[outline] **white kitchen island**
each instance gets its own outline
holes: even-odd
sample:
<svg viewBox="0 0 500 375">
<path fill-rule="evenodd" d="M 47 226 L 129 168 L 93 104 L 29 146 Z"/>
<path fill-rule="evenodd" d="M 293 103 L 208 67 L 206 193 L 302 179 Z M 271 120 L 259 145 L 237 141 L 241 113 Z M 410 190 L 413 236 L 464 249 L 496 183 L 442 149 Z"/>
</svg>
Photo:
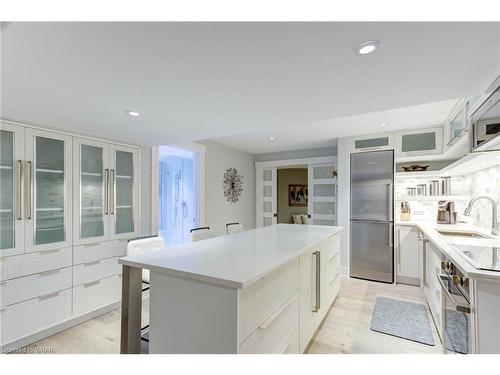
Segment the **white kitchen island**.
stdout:
<svg viewBox="0 0 500 375">
<path fill-rule="evenodd" d="M 124 257 L 119 260 L 123 268 L 121 353 L 140 353 L 141 269 L 150 269 L 150 316 L 149 353 L 303 353 L 340 289 L 340 227 L 280 224 L 187 244 L 179 247 Z"/>
</svg>

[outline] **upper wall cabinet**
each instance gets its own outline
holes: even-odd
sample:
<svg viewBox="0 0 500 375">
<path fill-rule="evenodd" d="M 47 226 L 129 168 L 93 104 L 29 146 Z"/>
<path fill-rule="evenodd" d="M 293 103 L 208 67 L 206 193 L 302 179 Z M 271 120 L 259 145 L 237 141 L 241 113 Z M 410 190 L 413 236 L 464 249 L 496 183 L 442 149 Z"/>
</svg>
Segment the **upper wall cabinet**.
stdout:
<svg viewBox="0 0 500 375">
<path fill-rule="evenodd" d="M 101 241 L 110 239 L 129 238 L 137 235 L 138 211 L 138 153 L 137 149 L 79 138 L 74 138 L 74 179 L 75 183 L 74 218 L 74 244 L 83 244 Z"/>
<path fill-rule="evenodd" d="M 448 147 L 454 144 L 467 130 L 467 122 L 468 102 L 465 100 L 461 100 L 458 104 L 451 114 L 451 115 L 446 122 L 445 126 L 446 138 L 446 143 Z"/>
<path fill-rule="evenodd" d="M 72 229 L 71 225 L 72 211 L 72 179 L 71 172 L 72 140 L 70 136 L 38 130 L 25 128 L 25 187 L 26 191 L 25 212 L 25 219 L 27 223 L 25 230 L 25 246 L 26 252 L 37 251 L 52 249 L 56 246 L 61 247 L 72 246 Z"/>
<path fill-rule="evenodd" d="M 394 133 L 385 133 L 367 136 L 361 136 L 351 137 L 351 152 L 358 152 L 379 150 L 392 149 L 394 148 Z"/>
<path fill-rule="evenodd" d="M 4 256 L 55 249 L 70 246 L 72 242 L 72 229 L 71 225 L 72 205 L 71 151 L 72 147 L 71 136 L 1 123 L 1 152 L 0 169 L 1 173 L 0 224 L 0 256 Z"/>
<path fill-rule="evenodd" d="M 110 225 L 110 239 L 130 238 L 133 235 L 138 236 L 138 203 L 139 197 L 138 190 L 138 149 L 112 144 L 110 146 L 110 196 L 109 201 Z"/>
<path fill-rule="evenodd" d="M 24 224 L 22 208 L 22 202 L 24 198 L 22 181 L 23 177 L 24 153 L 24 128 L 2 123 L 0 125 L 0 257 L 4 256 L 20 254 L 24 252 Z"/>
<path fill-rule="evenodd" d="M 426 155 L 435 154 L 441 154 L 443 150 L 443 134 L 442 127 L 431 128 L 414 130 L 399 132 L 396 133 L 396 155 L 399 156 Z"/>
</svg>

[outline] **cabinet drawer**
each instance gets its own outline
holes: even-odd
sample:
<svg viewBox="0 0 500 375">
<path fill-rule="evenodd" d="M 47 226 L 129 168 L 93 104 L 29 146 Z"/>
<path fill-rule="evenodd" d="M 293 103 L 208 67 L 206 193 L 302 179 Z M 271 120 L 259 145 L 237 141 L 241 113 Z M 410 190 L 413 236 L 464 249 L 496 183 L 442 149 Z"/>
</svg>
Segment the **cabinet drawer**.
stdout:
<svg viewBox="0 0 500 375">
<path fill-rule="evenodd" d="M 49 271 L 33 275 L 5 281 L 0 283 L 0 307 L 2 307 L 23 301 L 55 292 L 64 289 L 71 288 L 72 284 L 72 267 L 65 268 Z"/>
<path fill-rule="evenodd" d="M 72 293 L 71 289 L 66 289 L 60 291 L 12 305 L 0 309 L 0 327 L 1 341 L 0 345 L 4 345 L 15 340 L 20 339 L 26 336 L 71 318 L 71 299 Z"/>
<path fill-rule="evenodd" d="M 117 275 L 121 273 L 121 266 L 118 262 L 118 257 L 104 259 L 91 262 L 77 265 L 73 267 L 73 286 L 81 285 L 89 282 Z"/>
<path fill-rule="evenodd" d="M 121 275 L 116 275 L 114 276 L 94 281 L 81 285 L 73 287 L 73 316 L 77 316 L 118 301 L 121 299 Z"/>
<path fill-rule="evenodd" d="M 259 325 L 267 319 L 298 291 L 299 283 L 299 259 L 297 258 L 280 267 L 248 287 L 241 290 L 240 297 L 240 321 L 239 325 L 240 339 L 240 343 L 244 341 Z"/>
<path fill-rule="evenodd" d="M 76 246 L 73 247 L 73 264 L 79 264 L 93 262 L 102 259 L 113 257 L 118 257 L 126 255 L 127 244 L 127 240 L 116 240 L 112 241 L 105 241 L 99 242 Z"/>
<path fill-rule="evenodd" d="M 72 250 L 70 246 L 66 248 L 30 253 L 14 256 L 0 258 L 0 281 L 17 278 L 60 268 L 68 267 L 72 265 Z"/>
<path fill-rule="evenodd" d="M 299 318 L 299 297 L 297 292 L 281 306 L 266 320 L 261 323 L 257 328 L 240 346 L 240 353 L 246 354 L 281 353 L 293 353 L 298 354 L 298 344 L 299 338 L 298 334 Z"/>
</svg>

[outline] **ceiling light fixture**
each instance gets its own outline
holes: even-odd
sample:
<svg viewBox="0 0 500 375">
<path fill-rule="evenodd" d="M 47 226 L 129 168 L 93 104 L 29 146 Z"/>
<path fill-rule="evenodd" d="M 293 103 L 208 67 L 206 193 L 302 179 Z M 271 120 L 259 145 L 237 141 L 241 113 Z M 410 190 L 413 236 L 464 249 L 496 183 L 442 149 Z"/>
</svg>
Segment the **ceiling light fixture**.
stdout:
<svg viewBox="0 0 500 375">
<path fill-rule="evenodd" d="M 355 54 L 356 53 L 360 55 L 364 55 L 372 53 L 381 45 L 378 41 L 368 41 L 359 44 L 354 47 Z"/>
<path fill-rule="evenodd" d="M 268 140 L 270 141 L 274 141 L 277 139 L 274 137 L 268 137 Z"/>
<path fill-rule="evenodd" d="M 379 124 L 380 127 L 384 127 L 388 125 L 387 124 L 386 122 L 383 122 Z"/>
<path fill-rule="evenodd" d="M 139 112 L 133 111 L 127 111 L 127 114 L 133 117 L 138 117 L 140 115 Z"/>
</svg>

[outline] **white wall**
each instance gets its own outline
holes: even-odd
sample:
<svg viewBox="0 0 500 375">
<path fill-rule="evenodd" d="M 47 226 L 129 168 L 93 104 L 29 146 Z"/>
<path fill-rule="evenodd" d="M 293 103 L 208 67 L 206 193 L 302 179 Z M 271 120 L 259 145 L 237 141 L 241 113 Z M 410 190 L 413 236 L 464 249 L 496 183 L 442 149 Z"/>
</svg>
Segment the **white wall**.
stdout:
<svg viewBox="0 0 500 375">
<path fill-rule="evenodd" d="M 349 137 L 345 137 L 338 140 L 338 198 L 337 202 L 338 210 L 338 225 L 343 227 L 343 230 L 341 234 L 341 266 L 343 274 L 348 274 L 349 266 L 350 236 L 350 141 Z"/>
<path fill-rule="evenodd" d="M 214 230 L 216 235 L 220 235 L 225 234 L 225 224 L 231 222 L 240 222 L 246 229 L 255 228 L 255 168 L 253 155 L 212 141 L 200 141 L 199 143 L 206 147 L 205 154 L 205 225 L 210 226 Z M 227 168 L 235 167 L 243 177 L 243 191 L 240 200 L 235 203 L 228 202 L 223 193 L 223 176 Z"/>
</svg>

